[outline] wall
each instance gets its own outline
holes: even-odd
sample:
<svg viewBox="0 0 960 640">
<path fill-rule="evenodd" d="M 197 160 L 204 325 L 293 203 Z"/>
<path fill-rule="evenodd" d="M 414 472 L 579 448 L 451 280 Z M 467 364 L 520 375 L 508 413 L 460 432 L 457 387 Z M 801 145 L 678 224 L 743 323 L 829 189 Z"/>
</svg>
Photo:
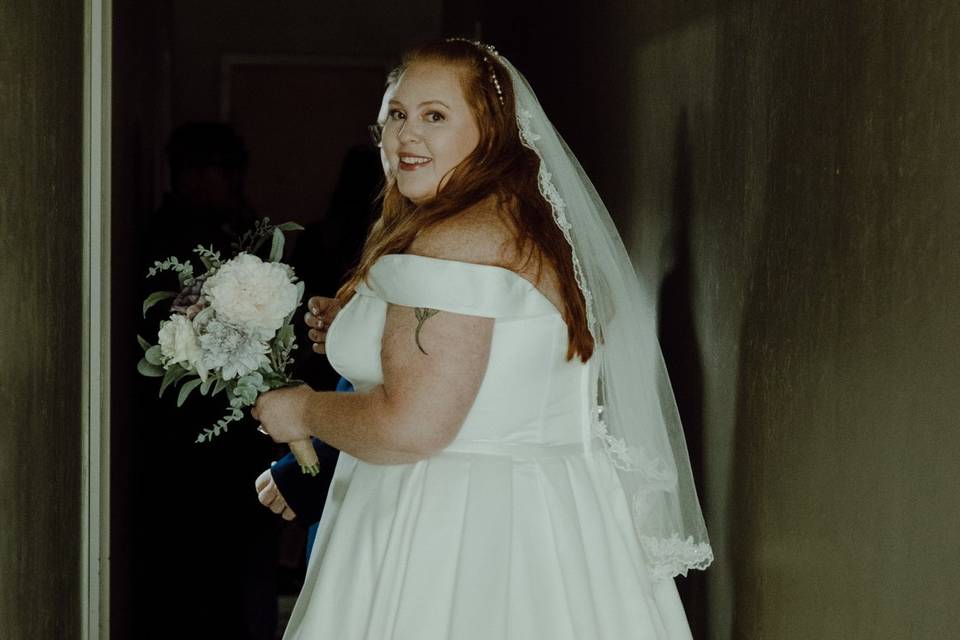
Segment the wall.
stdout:
<svg viewBox="0 0 960 640">
<path fill-rule="evenodd" d="M 572 3 L 561 12 L 535 2 L 508 13 L 504 2 L 477 9 L 485 37 L 517 60 L 610 206 L 640 270 L 663 279 L 664 346 L 689 432 L 694 457 L 700 454 L 701 494 L 717 555 L 705 597 L 688 600 L 697 638 L 909 638 L 950 636 L 960 622 L 954 606 L 960 574 L 950 543 L 960 522 L 956 504 L 960 360 L 960 286 L 959 145 L 960 7 L 945 0 L 816 2 L 724 0 L 684 3 L 650 0 L 643 3 Z M 710 612 L 706 620 L 695 620 L 704 604 Z M 460 16 L 459 25 L 469 27 L 474 15 Z"/>
<path fill-rule="evenodd" d="M 307 0 L 294 0 L 281 3 L 265 3 L 254 0 L 215 0 L 198 3 L 187 0 L 173 0 L 173 91 L 172 116 L 175 123 L 191 120 L 217 119 L 219 115 L 220 57 L 224 54 L 297 54 L 392 58 L 409 45 L 440 34 L 442 0 L 415 0 L 404 3 L 385 3 L 369 0 L 318 2 Z"/>
<path fill-rule="evenodd" d="M 83 2 L 7 0 L 0 4 L 0 135 L 0 295 L 6 306 L 0 316 L 0 585 L 0 638 L 13 639 L 80 638 L 81 526 L 81 386 L 82 160 Z"/>
</svg>

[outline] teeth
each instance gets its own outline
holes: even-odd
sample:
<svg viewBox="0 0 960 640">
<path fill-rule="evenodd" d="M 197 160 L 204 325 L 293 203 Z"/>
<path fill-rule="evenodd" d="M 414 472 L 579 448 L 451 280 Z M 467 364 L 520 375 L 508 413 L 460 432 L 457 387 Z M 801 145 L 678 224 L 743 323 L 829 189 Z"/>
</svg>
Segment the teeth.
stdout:
<svg viewBox="0 0 960 640">
<path fill-rule="evenodd" d="M 414 157 L 402 157 L 401 161 L 408 164 L 423 164 L 429 162 L 430 158 Z"/>
</svg>

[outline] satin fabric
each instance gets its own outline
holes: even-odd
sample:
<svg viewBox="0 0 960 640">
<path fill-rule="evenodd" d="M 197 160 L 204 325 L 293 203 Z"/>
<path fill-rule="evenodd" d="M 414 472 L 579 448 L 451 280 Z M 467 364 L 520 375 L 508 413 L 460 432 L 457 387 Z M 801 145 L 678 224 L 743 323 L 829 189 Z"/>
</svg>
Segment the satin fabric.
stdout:
<svg viewBox="0 0 960 640">
<path fill-rule="evenodd" d="M 326 347 L 331 364 L 361 392 L 381 383 L 380 344 L 389 303 L 495 318 L 489 363 L 479 393 L 457 437 L 442 453 L 409 465 L 372 465 L 341 453 L 303 586 L 284 639 L 450 640 L 689 639 L 690 631 L 672 578 L 654 579 L 634 533 L 626 499 L 617 474 L 594 435 L 596 376 L 592 363 L 566 362 L 567 328 L 555 306 L 527 280 L 507 269 L 411 255 L 385 255 L 374 265 L 367 280 L 329 328 Z"/>
</svg>

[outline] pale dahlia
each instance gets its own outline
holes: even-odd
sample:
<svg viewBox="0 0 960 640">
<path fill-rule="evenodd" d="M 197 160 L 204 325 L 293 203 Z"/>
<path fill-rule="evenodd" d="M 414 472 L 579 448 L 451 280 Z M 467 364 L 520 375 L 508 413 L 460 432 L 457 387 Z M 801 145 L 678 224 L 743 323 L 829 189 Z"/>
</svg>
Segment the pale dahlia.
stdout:
<svg viewBox="0 0 960 640">
<path fill-rule="evenodd" d="M 219 370 L 223 379 L 227 380 L 243 376 L 269 364 L 269 347 L 254 334 L 246 332 L 235 326 L 214 319 L 207 322 L 199 338 L 202 355 L 200 363 L 207 370 Z"/>
</svg>

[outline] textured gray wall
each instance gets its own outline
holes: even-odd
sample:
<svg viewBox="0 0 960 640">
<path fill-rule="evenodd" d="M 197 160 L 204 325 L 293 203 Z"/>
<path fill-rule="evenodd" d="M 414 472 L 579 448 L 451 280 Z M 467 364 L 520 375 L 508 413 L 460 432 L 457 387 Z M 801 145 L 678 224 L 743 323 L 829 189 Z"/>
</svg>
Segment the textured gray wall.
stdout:
<svg viewBox="0 0 960 640">
<path fill-rule="evenodd" d="M 960 524 L 956 501 L 960 362 L 960 284 L 960 216 L 956 213 L 960 189 L 960 93 L 957 89 L 960 8 L 950 1 L 909 2 L 731 2 L 642 38 L 630 58 L 638 74 L 634 138 L 638 139 L 635 240 L 647 229 L 687 226 L 690 303 L 703 362 L 708 510 L 720 560 L 710 574 L 713 634 L 716 638 L 947 638 L 960 622 L 956 609 L 960 571 L 949 542 Z"/>
<path fill-rule="evenodd" d="M 710 616 L 696 625 L 697 637 L 789 640 L 795 638 L 935 638 L 956 636 L 960 573 L 953 542 L 960 527 L 956 488 L 960 482 L 960 391 L 960 212 L 960 6 L 951 0 L 871 1 L 718 0 L 682 3 L 648 0 L 644 2 L 573 3 L 563 12 L 499 2 L 457 18 L 464 30 L 479 16 L 486 36 L 516 58 L 609 204 L 641 271 L 664 280 L 664 311 L 691 324 L 674 382 L 693 421 L 703 474 L 702 495 L 718 559 L 707 573 L 708 598 L 687 603 L 692 617 L 706 604 Z"/>
<path fill-rule="evenodd" d="M 0 165 L 0 299 L 5 307 L 0 315 L 0 593 L 0 636 L 5 640 L 78 638 L 80 634 L 81 482 L 81 210 L 83 3 L 48 0 L 5 0 L 0 3 Z"/>
</svg>

